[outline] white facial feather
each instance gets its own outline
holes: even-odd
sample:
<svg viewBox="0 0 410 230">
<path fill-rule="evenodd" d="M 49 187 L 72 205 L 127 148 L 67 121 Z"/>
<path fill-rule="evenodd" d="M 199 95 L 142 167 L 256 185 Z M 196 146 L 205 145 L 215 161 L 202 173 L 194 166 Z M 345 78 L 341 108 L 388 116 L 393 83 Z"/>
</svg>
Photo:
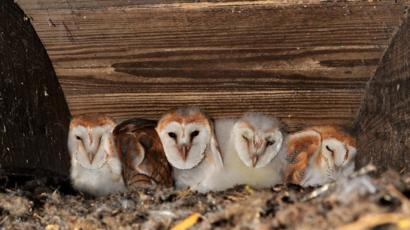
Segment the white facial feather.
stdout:
<svg viewBox="0 0 410 230">
<path fill-rule="evenodd" d="M 88 118 L 79 117 L 74 119 L 70 128 L 68 139 L 68 147 L 71 157 L 71 171 L 70 176 L 73 187 L 78 190 L 89 194 L 98 196 L 125 190 L 121 172 L 121 163 L 118 157 L 114 143 L 112 133 L 114 127 L 113 123 L 98 125 L 85 125 L 91 123 Z M 73 124 L 74 121 L 79 124 Z"/>
<path fill-rule="evenodd" d="M 90 129 L 80 126 L 74 127 L 71 131 L 70 129 L 68 144 L 70 153 L 77 161 L 82 167 L 90 169 L 97 169 L 101 167 L 105 162 L 107 157 L 107 153 L 110 151 L 109 148 L 104 148 L 104 144 L 108 143 L 110 138 L 113 127 L 109 125 L 104 125 L 106 126 L 97 127 Z"/>
<path fill-rule="evenodd" d="M 283 171 L 287 164 L 286 157 L 286 151 L 282 150 L 284 135 L 279 128 L 279 122 L 275 119 L 259 114 L 253 113 L 249 113 L 240 119 L 217 119 L 215 122 L 215 130 L 222 154 L 224 165 L 222 169 L 211 172 L 210 179 L 205 181 L 205 185 L 200 192 L 215 191 L 223 190 L 234 187 L 236 185 L 246 184 L 258 188 L 266 188 L 282 182 L 283 176 Z M 264 140 L 272 138 L 276 141 L 269 147 L 263 147 L 262 140 L 258 139 L 259 147 L 254 149 L 259 156 L 259 158 L 254 167 L 249 151 L 245 150 L 248 146 L 242 135 L 249 139 L 256 137 Z"/>
<path fill-rule="evenodd" d="M 164 129 L 159 135 L 163 144 L 168 161 L 175 167 L 181 169 L 190 169 L 198 165 L 203 159 L 205 154 L 205 150 L 209 144 L 210 140 L 209 130 L 204 126 L 202 124 L 196 123 L 181 124 L 175 121 L 167 125 Z M 182 148 L 186 148 L 185 150 Z"/>
<path fill-rule="evenodd" d="M 193 108 L 184 108 L 165 114 L 158 123 L 156 130 L 162 142 L 167 159 L 174 169 L 173 174 L 176 186 L 179 187 L 191 187 L 192 190 L 198 190 L 206 179 L 210 172 L 214 169 L 222 167 L 222 161 L 212 127 L 212 123 L 200 110 Z"/>
<path fill-rule="evenodd" d="M 308 167 L 306 170 L 305 175 L 301 183 L 302 186 L 311 186 L 322 185 L 333 181 L 337 179 L 341 176 L 347 176 L 354 172 L 354 158 L 357 152 L 356 148 L 345 144 L 335 138 L 328 138 L 323 140 L 319 151 L 310 159 Z M 316 159 L 320 159 L 319 164 L 317 164 L 318 160 Z"/>
<path fill-rule="evenodd" d="M 347 164 L 348 157 L 347 159 L 348 154 L 348 150 L 343 143 L 334 138 L 329 138 L 331 139 L 327 139 L 323 140 L 322 145 L 322 156 L 326 158 L 330 163 L 331 161 L 331 167 L 338 168 L 342 167 L 346 162 Z"/>
<path fill-rule="evenodd" d="M 250 167 L 259 168 L 265 167 L 279 152 L 283 143 L 283 135 L 280 129 L 280 123 L 277 119 L 257 113 L 248 113 L 235 123 L 233 130 L 233 135 L 236 150 L 240 158 L 246 166 Z"/>
</svg>

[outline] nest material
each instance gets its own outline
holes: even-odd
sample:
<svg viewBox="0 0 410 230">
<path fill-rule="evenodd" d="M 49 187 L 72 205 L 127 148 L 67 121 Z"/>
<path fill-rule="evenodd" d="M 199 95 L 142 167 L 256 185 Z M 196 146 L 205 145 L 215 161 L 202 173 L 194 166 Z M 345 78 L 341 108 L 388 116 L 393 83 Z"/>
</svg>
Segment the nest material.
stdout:
<svg viewBox="0 0 410 230">
<path fill-rule="evenodd" d="M 273 229 L 287 228 L 294 229 L 367 229 L 371 227 L 387 227 L 387 229 L 410 229 L 410 204 L 408 198 L 410 194 L 410 176 L 401 176 L 394 172 L 386 172 L 380 178 L 375 178 L 365 175 L 361 175 L 338 182 L 325 189 L 302 188 L 296 185 L 285 185 L 277 186 L 271 189 L 255 190 L 247 186 L 239 186 L 224 192 L 201 194 L 193 193 L 187 190 L 177 191 L 170 189 L 141 189 L 130 192 L 98 198 L 88 198 L 80 194 L 66 194 L 46 188 L 41 189 L 37 188 L 29 190 L 5 189 L 0 194 L 0 225 L 8 229 L 37 229 L 41 228 L 54 229 L 122 229 L 186 229 L 190 227 L 197 229 Z M 363 187 L 363 183 L 369 183 L 376 189 L 356 189 Z M 349 196 L 345 195 L 349 190 Z"/>
</svg>

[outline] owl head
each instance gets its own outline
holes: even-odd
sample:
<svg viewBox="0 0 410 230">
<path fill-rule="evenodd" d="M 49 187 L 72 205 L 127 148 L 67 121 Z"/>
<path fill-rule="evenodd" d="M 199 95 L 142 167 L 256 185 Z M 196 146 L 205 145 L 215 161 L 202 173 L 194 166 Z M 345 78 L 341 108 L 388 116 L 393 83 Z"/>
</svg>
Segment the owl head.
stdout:
<svg viewBox="0 0 410 230">
<path fill-rule="evenodd" d="M 246 114 L 236 122 L 233 128 L 233 138 L 236 150 L 239 156 L 239 157 L 246 166 L 254 168 L 261 168 L 267 165 L 279 152 L 283 143 L 284 135 L 281 130 L 281 123 L 275 118 L 258 113 L 251 112 Z"/>
<path fill-rule="evenodd" d="M 303 175 L 305 174 L 306 170 L 324 172 L 328 179 L 335 179 L 350 163 L 354 163 L 353 160 L 357 153 L 356 146 L 356 139 L 344 132 L 340 127 L 334 126 L 315 126 L 292 134 L 288 136 L 288 144 L 287 149 L 289 156 L 290 164 L 288 168 L 286 177 L 289 182 L 295 183 L 299 183 L 308 179 L 303 180 Z M 318 183 L 316 180 L 313 184 Z"/>
<path fill-rule="evenodd" d="M 356 139 L 344 132 L 341 128 L 334 126 L 318 126 L 316 127 L 312 127 L 312 129 L 320 134 L 321 139 L 320 152 L 321 153 L 317 161 L 321 160 L 326 162 L 333 170 L 337 170 L 341 169 L 348 164 L 352 162 L 357 153 L 356 144 Z"/>
<path fill-rule="evenodd" d="M 68 139 L 68 147 L 71 158 L 76 160 L 82 167 L 90 169 L 97 169 L 103 165 L 108 157 L 112 156 L 116 156 L 116 150 L 113 141 L 112 132 L 115 126 L 115 123 L 113 119 L 105 115 L 97 115 L 84 115 L 73 117 L 70 124 Z"/>
<path fill-rule="evenodd" d="M 165 114 L 159 121 L 156 128 L 164 148 L 166 156 L 171 165 L 179 169 L 191 169 L 198 165 L 204 158 L 207 150 L 210 150 L 210 154 L 212 154 L 220 160 L 220 157 L 213 129 L 213 125 L 211 121 L 202 111 L 197 108 L 181 108 Z"/>
</svg>

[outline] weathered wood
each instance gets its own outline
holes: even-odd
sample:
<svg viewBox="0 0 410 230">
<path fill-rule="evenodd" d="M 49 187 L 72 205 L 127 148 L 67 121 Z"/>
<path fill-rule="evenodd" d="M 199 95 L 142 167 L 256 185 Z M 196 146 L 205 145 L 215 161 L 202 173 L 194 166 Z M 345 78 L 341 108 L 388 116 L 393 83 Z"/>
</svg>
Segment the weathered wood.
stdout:
<svg viewBox="0 0 410 230">
<path fill-rule="evenodd" d="M 372 76 L 393 32 L 399 25 L 407 2 L 403 1 L 321 3 L 317 4 L 291 4 L 305 1 L 177 1 L 95 1 L 19 0 L 18 2 L 29 15 L 50 56 L 67 98 L 72 113 L 76 115 L 91 112 L 107 112 L 116 118 L 129 118 L 134 116 L 157 118 L 165 111 L 176 106 L 194 104 L 204 108 L 215 117 L 237 115 L 247 110 L 259 110 L 275 115 L 285 120 L 293 130 L 303 125 L 315 125 L 327 123 L 351 125 L 364 91 L 366 81 Z M 319 3 L 313 0 L 308 3 Z"/>
<path fill-rule="evenodd" d="M 358 160 L 359 165 L 363 165 L 371 161 L 382 170 L 389 168 L 395 169 L 403 173 L 410 172 L 410 15 L 409 15 L 395 36 L 389 48 L 386 52 L 377 70 L 375 75 L 370 81 L 366 90 L 366 94 L 357 119 L 357 123 L 359 146 L 359 151 Z"/>
<path fill-rule="evenodd" d="M 135 6 L 154 7 L 170 6 L 174 5 L 179 6 L 182 4 L 186 6 L 197 6 L 196 2 L 197 3 L 202 3 L 215 5 L 216 4 L 222 5 L 227 4 L 231 5 L 236 3 L 252 5 L 263 3 L 271 3 L 277 5 L 307 4 L 320 3 L 327 0 L 264 0 L 260 1 L 250 0 L 138 0 L 134 1 L 126 0 L 101 0 L 97 1 L 83 0 L 59 1 L 53 0 L 35 0 L 27 1 L 15 0 L 19 3 L 23 4 L 25 9 L 46 9 L 50 10 L 61 9 L 97 9 L 111 7 L 122 7 L 127 8 Z M 334 0 L 328 0 L 329 2 Z"/>
<path fill-rule="evenodd" d="M 0 174 L 27 175 L 33 176 L 40 175 L 55 176 L 60 177 L 68 174 L 69 158 L 66 148 L 67 130 L 70 116 L 67 104 L 48 56 L 38 37 L 25 14 L 12 0 L 1 0 L 0 7 L 0 139 Z"/>
</svg>

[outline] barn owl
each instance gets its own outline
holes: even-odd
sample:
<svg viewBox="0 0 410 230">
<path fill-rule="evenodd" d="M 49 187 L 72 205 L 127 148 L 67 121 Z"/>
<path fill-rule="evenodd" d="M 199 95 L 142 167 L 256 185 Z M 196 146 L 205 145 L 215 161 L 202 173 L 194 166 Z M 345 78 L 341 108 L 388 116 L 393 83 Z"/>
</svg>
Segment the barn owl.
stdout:
<svg viewBox="0 0 410 230">
<path fill-rule="evenodd" d="M 156 128 L 163 145 L 167 159 L 173 167 L 173 172 L 176 188 L 184 188 L 188 187 L 195 191 L 202 190 L 203 182 L 206 181 L 211 172 L 223 166 L 223 164 L 214 133 L 212 121 L 202 112 L 196 108 L 181 108 L 166 114 L 160 119 Z"/>
<path fill-rule="evenodd" d="M 164 153 L 162 145 L 158 135 L 155 130 L 157 122 L 150 120 L 135 118 L 121 122 L 113 131 L 119 155 L 123 164 L 123 177 L 128 189 L 157 185 L 169 187 L 173 185 L 171 166 L 169 165 Z"/>
<path fill-rule="evenodd" d="M 323 185 L 332 181 L 343 175 L 350 175 L 354 170 L 354 158 L 357 152 L 356 147 L 356 139 L 342 131 L 341 127 L 331 126 L 315 126 L 289 135 L 288 140 L 288 158 L 290 162 L 287 170 L 286 177 L 288 182 L 300 184 L 303 186 Z"/>
<path fill-rule="evenodd" d="M 71 120 L 68 138 L 68 147 L 71 158 L 71 163 L 70 176 L 71 182 L 74 188 L 82 192 L 96 196 L 101 196 L 126 190 L 121 173 L 121 163 L 116 150 L 112 133 L 116 123 L 110 118 L 104 115 L 86 115 L 75 117 Z"/>
<path fill-rule="evenodd" d="M 232 187 L 236 185 L 245 184 L 258 188 L 269 187 L 282 182 L 283 172 L 286 166 L 286 152 L 282 150 L 285 134 L 281 129 L 281 125 L 279 121 L 272 117 L 257 113 L 246 113 L 241 119 L 224 119 L 216 120 L 215 125 L 216 136 L 219 143 L 223 158 L 224 165 L 223 169 L 213 175 L 213 180 L 209 181 L 211 190 L 223 190 Z"/>
</svg>

